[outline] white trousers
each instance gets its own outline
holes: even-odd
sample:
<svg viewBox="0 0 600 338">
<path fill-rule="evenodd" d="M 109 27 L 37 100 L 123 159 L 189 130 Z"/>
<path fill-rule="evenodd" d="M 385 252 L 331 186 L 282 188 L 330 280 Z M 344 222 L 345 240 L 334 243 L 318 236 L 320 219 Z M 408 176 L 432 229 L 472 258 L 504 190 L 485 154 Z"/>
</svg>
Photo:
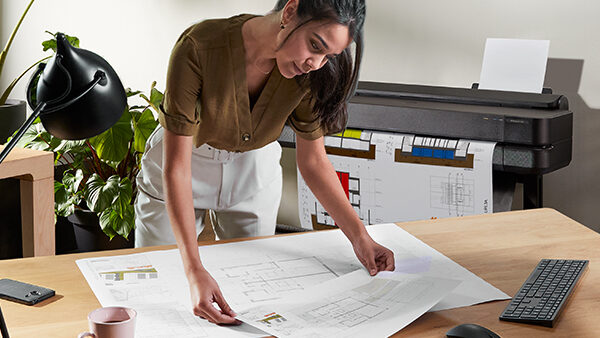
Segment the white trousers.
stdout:
<svg viewBox="0 0 600 338">
<path fill-rule="evenodd" d="M 196 232 L 198 236 L 204 227 L 203 217 L 207 209 L 211 210 L 211 221 L 218 239 L 272 235 L 275 231 L 276 219 L 282 191 L 282 175 L 280 163 L 281 148 L 278 142 L 272 142 L 262 148 L 242 153 L 230 152 L 216 149 L 206 144 L 192 151 L 192 182 L 193 202 L 196 219 Z M 176 243 L 170 224 L 165 202 L 162 178 L 163 136 L 165 130 L 159 125 L 149 138 L 142 159 L 141 170 L 137 176 L 138 193 L 135 204 L 136 219 L 135 240 L 135 247 L 171 244 Z"/>
</svg>

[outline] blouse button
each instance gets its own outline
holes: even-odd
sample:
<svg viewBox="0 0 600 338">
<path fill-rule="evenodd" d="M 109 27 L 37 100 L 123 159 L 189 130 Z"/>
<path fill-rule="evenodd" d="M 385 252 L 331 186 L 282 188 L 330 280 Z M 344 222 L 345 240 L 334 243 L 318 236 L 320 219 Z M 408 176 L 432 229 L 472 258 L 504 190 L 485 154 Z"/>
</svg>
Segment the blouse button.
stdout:
<svg viewBox="0 0 600 338">
<path fill-rule="evenodd" d="M 248 133 L 244 133 L 242 136 L 242 140 L 245 142 L 249 141 L 251 138 L 249 134 Z"/>
</svg>

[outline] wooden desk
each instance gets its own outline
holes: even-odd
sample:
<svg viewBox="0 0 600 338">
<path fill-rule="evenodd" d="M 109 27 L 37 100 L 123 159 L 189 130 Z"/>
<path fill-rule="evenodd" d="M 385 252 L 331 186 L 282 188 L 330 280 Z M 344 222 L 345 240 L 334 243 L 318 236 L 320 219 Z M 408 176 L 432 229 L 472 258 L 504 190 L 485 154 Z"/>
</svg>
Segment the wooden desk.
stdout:
<svg viewBox="0 0 600 338">
<path fill-rule="evenodd" d="M 535 209 L 531 210 L 449 219 L 442 219 L 398 224 L 403 228 L 471 271 L 510 295 L 516 292 L 541 258 L 573 258 L 590 260 L 588 271 L 580 281 L 555 328 L 550 328 L 498 321 L 498 316 L 509 301 L 498 301 L 467 307 L 430 313 L 424 315 L 394 336 L 399 337 L 444 337 L 447 330 L 461 323 L 477 323 L 491 329 L 503 337 L 538 337 L 545 336 L 568 337 L 596 337 L 600 331 L 600 285 L 600 235 L 552 209 Z M 42 333 L 49 337 L 72 337 L 87 328 L 86 314 L 100 305 L 74 262 L 78 259 L 96 256 L 104 256 L 171 248 L 167 246 L 91 253 L 0 261 L 1 277 L 16 279 L 56 289 L 57 296 L 32 307 L 1 300 L 0 305 L 5 316 L 10 333 L 16 337 L 27 337 Z"/>
<path fill-rule="evenodd" d="M 20 183 L 23 257 L 55 255 L 54 189 L 54 160 L 53 153 L 49 152 L 30 149 L 14 148 L 0 165 L 0 179 L 7 178 L 20 178 Z"/>
</svg>

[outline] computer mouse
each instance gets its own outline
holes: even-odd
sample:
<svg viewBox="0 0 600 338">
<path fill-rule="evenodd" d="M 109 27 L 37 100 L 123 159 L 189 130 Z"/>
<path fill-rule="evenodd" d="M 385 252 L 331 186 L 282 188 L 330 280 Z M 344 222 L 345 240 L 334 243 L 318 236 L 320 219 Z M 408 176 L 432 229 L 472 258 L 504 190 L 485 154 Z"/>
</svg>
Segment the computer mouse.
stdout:
<svg viewBox="0 0 600 338">
<path fill-rule="evenodd" d="M 500 338 L 500 336 L 488 329 L 480 325 L 467 323 L 458 325 L 446 332 L 446 336 L 450 338 Z"/>
</svg>

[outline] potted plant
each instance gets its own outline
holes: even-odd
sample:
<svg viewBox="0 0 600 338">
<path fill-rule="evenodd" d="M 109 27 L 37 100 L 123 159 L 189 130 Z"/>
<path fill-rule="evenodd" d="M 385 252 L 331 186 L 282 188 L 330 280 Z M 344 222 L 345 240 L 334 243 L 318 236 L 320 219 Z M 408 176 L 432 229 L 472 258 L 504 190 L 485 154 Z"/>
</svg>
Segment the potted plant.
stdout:
<svg viewBox="0 0 600 338">
<path fill-rule="evenodd" d="M 76 237 L 84 234 L 83 243 L 77 238 L 79 251 L 91 251 L 114 248 L 112 239 L 116 237 L 127 239 L 134 228 L 135 215 L 133 205 L 137 191 L 135 178 L 140 169 L 141 159 L 148 138 L 158 124 L 156 116 L 163 94 L 155 88 L 156 82 L 151 85 L 149 97 L 139 91 L 126 90 L 129 102 L 138 97 L 144 105 L 128 105 L 120 119 L 115 125 L 100 135 L 81 141 L 60 140 L 44 130 L 40 122 L 34 123 L 19 142 L 19 146 L 55 152 L 55 163 L 65 167 L 64 174 L 55 178 L 55 212 L 57 216 L 67 216 L 74 224 Z M 89 248 L 83 248 L 85 243 L 93 245 Z M 128 241 L 126 246 L 133 246 L 132 241 Z M 93 237 L 101 233 L 101 238 Z"/>
</svg>

